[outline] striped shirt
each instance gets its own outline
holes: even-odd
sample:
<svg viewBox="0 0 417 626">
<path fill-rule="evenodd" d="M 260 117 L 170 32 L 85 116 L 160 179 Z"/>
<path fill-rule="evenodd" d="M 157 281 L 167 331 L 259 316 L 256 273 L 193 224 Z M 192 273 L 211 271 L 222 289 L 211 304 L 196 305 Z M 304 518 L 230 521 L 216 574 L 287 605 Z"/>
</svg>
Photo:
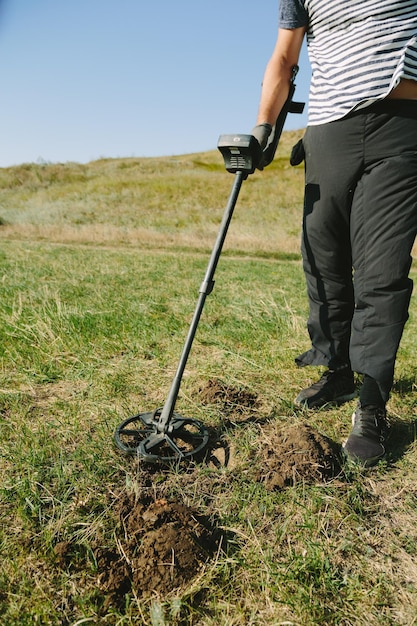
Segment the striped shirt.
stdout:
<svg viewBox="0 0 417 626">
<path fill-rule="evenodd" d="M 383 99 L 399 82 L 401 78 L 417 80 L 417 0 L 280 0 L 280 27 L 290 29 L 305 26 L 307 30 L 307 43 L 312 72 L 309 100 L 309 125 L 316 125 L 340 119 L 353 110 L 363 108 L 376 101 Z"/>
</svg>

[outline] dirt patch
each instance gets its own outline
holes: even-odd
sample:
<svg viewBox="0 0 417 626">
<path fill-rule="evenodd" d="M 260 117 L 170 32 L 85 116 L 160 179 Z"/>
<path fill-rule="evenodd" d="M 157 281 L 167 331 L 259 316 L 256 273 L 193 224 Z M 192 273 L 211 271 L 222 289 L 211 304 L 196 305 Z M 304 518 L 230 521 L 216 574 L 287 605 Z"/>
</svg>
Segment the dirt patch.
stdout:
<svg viewBox="0 0 417 626">
<path fill-rule="evenodd" d="M 237 388 L 230 386 L 218 379 L 211 379 L 199 390 L 201 401 L 206 404 L 220 404 L 225 412 L 230 413 L 234 412 L 241 413 L 247 412 L 248 409 L 254 409 L 258 407 L 259 403 L 257 394 L 253 393 L 246 389 Z"/>
<path fill-rule="evenodd" d="M 98 613 L 112 608 L 123 608 L 128 593 L 142 599 L 156 594 L 163 597 L 190 584 L 203 571 L 205 566 L 226 543 L 225 533 L 213 522 L 216 509 L 211 507 L 210 496 L 214 501 L 216 493 L 227 491 L 234 475 L 223 473 L 198 476 L 200 492 L 207 492 L 206 509 L 211 517 L 201 515 L 197 510 L 177 501 L 171 501 L 173 488 L 170 472 L 164 474 L 158 466 L 150 465 L 148 469 L 144 467 L 137 475 L 135 493 L 112 494 L 109 509 L 114 533 L 108 535 L 107 544 L 98 539 L 78 545 L 65 540 L 55 544 L 53 560 L 56 567 L 83 575 L 86 569 L 92 573 Z M 340 471 L 338 452 L 335 444 L 315 431 L 311 426 L 298 423 L 279 427 L 271 424 L 262 428 L 262 439 L 259 443 L 260 453 L 252 466 L 257 468 L 255 479 L 263 483 L 268 490 L 280 489 L 301 481 L 310 483 L 323 482 L 337 475 Z M 181 477 L 181 490 L 195 489 L 196 475 L 191 465 Z"/>
<path fill-rule="evenodd" d="M 280 489 L 300 482 L 313 483 L 327 481 L 338 475 L 341 471 L 340 458 L 340 447 L 331 440 L 319 433 L 309 425 L 297 423 L 289 427 L 285 426 L 278 429 L 271 427 L 264 430 L 264 438 L 261 443 L 262 449 L 256 463 L 258 468 L 256 480 L 263 483 L 268 490 Z"/>
<path fill-rule="evenodd" d="M 61 541 L 54 546 L 54 552 L 57 565 L 61 568 L 64 568 L 69 565 L 71 559 L 72 553 L 72 544 L 67 541 Z"/>
<path fill-rule="evenodd" d="M 118 505 L 120 529 L 116 550 L 100 548 L 95 550 L 99 587 L 106 597 L 106 605 L 120 604 L 131 589 L 139 596 L 148 596 L 155 592 L 163 595 L 190 582 L 198 573 L 204 564 L 217 552 L 219 545 L 219 533 L 211 527 L 208 520 L 183 504 L 173 503 L 161 499 L 146 505 L 127 496 Z"/>
</svg>

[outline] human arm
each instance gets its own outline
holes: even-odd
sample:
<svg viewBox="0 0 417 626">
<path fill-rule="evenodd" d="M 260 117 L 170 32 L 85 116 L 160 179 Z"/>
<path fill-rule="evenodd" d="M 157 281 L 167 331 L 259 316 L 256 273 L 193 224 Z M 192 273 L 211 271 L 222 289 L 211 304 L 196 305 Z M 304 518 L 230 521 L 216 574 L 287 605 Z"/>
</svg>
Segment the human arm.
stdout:
<svg viewBox="0 0 417 626">
<path fill-rule="evenodd" d="M 280 28 L 274 50 L 265 70 L 256 125 L 252 132 L 257 139 L 262 149 L 265 147 L 270 133 L 289 94 L 290 82 L 293 75 L 293 67 L 297 65 L 305 32 L 305 27 L 286 29 Z"/>
</svg>

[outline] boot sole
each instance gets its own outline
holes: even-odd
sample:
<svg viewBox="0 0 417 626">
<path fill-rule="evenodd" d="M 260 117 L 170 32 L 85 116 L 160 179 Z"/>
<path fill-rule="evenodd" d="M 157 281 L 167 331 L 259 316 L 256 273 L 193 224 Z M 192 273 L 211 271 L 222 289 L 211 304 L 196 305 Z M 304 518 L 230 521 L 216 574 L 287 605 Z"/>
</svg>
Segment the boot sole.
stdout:
<svg viewBox="0 0 417 626">
<path fill-rule="evenodd" d="M 372 457 L 367 459 L 361 459 L 360 457 L 350 454 L 346 451 L 344 446 L 342 446 L 342 451 L 344 456 L 347 463 L 353 465 L 357 467 L 359 466 L 365 468 L 369 468 L 374 466 L 378 464 L 378 462 L 382 461 L 386 458 L 387 454 L 385 450 L 383 454 L 376 457 Z"/>
<path fill-rule="evenodd" d="M 305 398 L 299 399 L 299 396 L 295 397 L 294 404 L 301 407 L 314 409 L 315 408 L 320 408 L 327 405 L 334 405 L 338 406 L 355 398 L 357 394 L 355 390 L 354 392 L 340 396 L 332 400 L 321 401 L 319 400 L 310 405 L 309 402 L 310 398 Z"/>
</svg>

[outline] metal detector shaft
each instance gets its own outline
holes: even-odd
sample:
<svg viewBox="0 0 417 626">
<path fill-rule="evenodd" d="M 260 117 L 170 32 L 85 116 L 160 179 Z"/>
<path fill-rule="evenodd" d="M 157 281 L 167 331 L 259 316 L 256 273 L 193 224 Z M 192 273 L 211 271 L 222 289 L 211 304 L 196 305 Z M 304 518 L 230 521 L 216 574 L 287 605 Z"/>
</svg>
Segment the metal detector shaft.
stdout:
<svg viewBox="0 0 417 626">
<path fill-rule="evenodd" d="M 247 174 L 241 171 L 237 171 L 234 182 L 223 216 L 217 237 L 207 268 L 205 276 L 199 291 L 199 296 L 184 346 L 173 381 L 165 403 L 161 412 L 157 427 L 160 432 L 165 432 L 173 414 L 183 375 L 204 305 L 207 296 L 212 292 L 214 285 L 214 275 L 236 204 L 243 181 L 247 178 Z"/>
<path fill-rule="evenodd" d="M 165 404 L 152 412 L 139 413 L 123 421 L 115 430 L 115 442 L 122 451 L 128 454 L 136 454 L 142 461 L 172 463 L 195 457 L 205 449 L 209 440 L 209 431 L 198 419 L 182 417 L 174 411 L 183 375 L 207 295 L 212 292 L 214 285 L 214 275 L 243 181 L 258 168 L 262 169 L 268 165 L 274 157 L 276 147 L 288 112 L 302 112 L 302 105 L 291 102 L 294 91 L 294 79 L 298 68 L 294 66 L 288 98 L 276 122 L 272 140 L 262 153 L 260 145 L 255 137 L 247 134 L 221 135 L 218 142 L 218 147 L 223 156 L 226 169 L 235 175 L 233 184 L 218 233 L 199 292 L 199 296 L 179 362 Z"/>
</svg>

